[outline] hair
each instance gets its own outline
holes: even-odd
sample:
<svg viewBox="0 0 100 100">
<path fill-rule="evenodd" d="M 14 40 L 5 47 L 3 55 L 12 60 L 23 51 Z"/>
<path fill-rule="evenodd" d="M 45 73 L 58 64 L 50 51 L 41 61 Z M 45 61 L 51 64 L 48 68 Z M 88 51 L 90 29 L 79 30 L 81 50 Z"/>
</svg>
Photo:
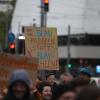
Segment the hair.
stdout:
<svg viewBox="0 0 100 100">
<path fill-rule="evenodd" d="M 63 73 L 65 74 L 61 74 L 60 77 L 61 78 L 63 78 L 65 76 L 74 77 L 69 73 Z"/>
<path fill-rule="evenodd" d="M 50 73 L 46 75 L 46 80 L 49 76 L 53 75 L 55 76 L 55 74 L 54 73 Z"/>
<path fill-rule="evenodd" d="M 65 92 L 69 92 L 70 91 L 74 92 L 74 89 L 72 85 L 70 84 L 64 85 L 66 84 L 61 85 L 61 84 L 57 86 L 53 91 L 53 93 L 52 100 L 58 100 L 60 96 L 64 94 Z"/>
<path fill-rule="evenodd" d="M 46 83 L 41 83 L 38 88 L 38 90 L 41 94 L 44 88 L 44 87 L 48 86 L 51 87 L 51 85 L 45 82 Z"/>
<path fill-rule="evenodd" d="M 39 76 L 37 76 L 37 78 L 38 80 L 43 81 L 41 77 Z"/>
<path fill-rule="evenodd" d="M 73 86 L 75 88 L 79 86 L 88 86 L 89 85 L 89 81 L 83 78 L 77 77 L 79 78 L 75 78 L 74 81 L 73 79 L 71 83 Z"/>
<path fill-rule="evenodd" d="M 77 97 L 77 99 L 75 100 L 98 100 L 100 97 L 100 89 L 98 88 L 92 87 L 88 87 L 86 88 L 85 88 L 81 91 Z"/>
</svg>

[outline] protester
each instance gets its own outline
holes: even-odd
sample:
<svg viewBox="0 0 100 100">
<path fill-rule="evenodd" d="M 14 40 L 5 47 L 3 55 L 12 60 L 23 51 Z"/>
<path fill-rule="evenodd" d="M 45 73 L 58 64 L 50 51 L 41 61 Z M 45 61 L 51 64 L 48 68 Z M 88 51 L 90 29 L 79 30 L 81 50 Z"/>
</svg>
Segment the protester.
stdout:
<svg viewBox="0 0 100 100">
<path fill-rule="evenodd" d="M 7 95 L 8 89 L 6 88 L 4 89 L 3 90 L 3 94 L 4 96 Z"/>
<path fill-rule="evenodd" d="M 38 88 L 41 83 L 43 82 L 42 78 L 38 76 L 35 83 L 36 88 Z"/>
<path fill-rule="evenodd" d="M 73 78 L 71 74 L 69 73 L 64 73 L 66 74 L 62 74 L 60 77 L 60 83 L 62 84 L 66 84 L 72 81 Z"/>
<path fill-rule="evenodd" d="M 18 71 L 14 71 L 11 75 L 9 83 L 8 92 L 4 99 L 5 100 L 32 100 L 30 95 L 30 91 L 29 86 L 30 88 L 30 82 L 27 72 L 24 70 L 16 70 Z"/>
<path fill-rule="evenodd" d="M 94 74 L 93 73 L 91 69 L 87 67 L 82 67 L 81 69 L 80 67 L 80 72 L 79 77 L 84 78 L 88 80 L 90 83 L 90 78 L 93 77 Z"/>
<path fill-rule="evenodd" d="M 54 89 L 53 94 L 52 100 L 75 100 L 76 96 L 76 94 L 75 94 L 73 86 L 69 84 L 65 85 L 66 84 L 62 85 L 59 85 Z"/>
<path fill-rule="evenodd" d="M 38 96 L 41 96 L 41 99 L 39 99 L 39 100 L 51 100 L 52 99 L 52 88 L 51 88 L 51 85 L 47 83 L 43 83 L 40 86 L 38 90 L 40 94 L 40 95 L 38 94 Z M 38 98 L 39 98 L 39 97 Z M 37 99 L 38 100 L 38 99 Z"/>
<path fill-rule="evenodd" d="M 51 73 L 47 75 L 46 78 L 46 82 L 51 85 L 52 88 L 55 88 L 57 85 L 55 81 L 56 79 L 54 74 L 52 73 Z"/>
<path fill-rule="evenodd" d="M 84 78 L 78 77 L 79 78 L 74 78 L 76 79 L 72 80 L 71 84 L 72 84 L 76 93 L 79 94 L 81 90 L 85 87 L 88 87 L 89 85 L 89 81 L 88 80 Z"/>
<path fill-rule="evenodd" d="M 84 88 L 77 97 L 77 99 L 75 100 L 100 100 L 100 89 L 92 87 L 87 87 L 89 88 Z"/>
</svg>

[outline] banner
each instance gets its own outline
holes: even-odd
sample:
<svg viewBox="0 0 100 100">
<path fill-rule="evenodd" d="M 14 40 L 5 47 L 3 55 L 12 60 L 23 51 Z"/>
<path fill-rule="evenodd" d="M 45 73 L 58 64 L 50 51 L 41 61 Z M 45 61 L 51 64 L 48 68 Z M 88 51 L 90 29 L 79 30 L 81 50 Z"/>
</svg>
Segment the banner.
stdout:
<svg viewBox="0 0 100 100">
<path fill-rule="evenodd" d="M 6 88 L 9 80 L 10 75 L 12 72 L 13 71 L 19 69 L 19 70 L 22 69 L 26 70 L 29 74 L 31 80 L 34 81 L 36 79 L 37 75 L 38 60 L 34 58 L 31 58 L 23 56 L 19 56 L 7 54 L 0 54 L 0 88 L 3 88 L 4 90 L 5 86 Z"/>
<path fill-rule="evenodd" d="M 30 27 L 25 27 L 25 47 L 26 55 L 30 57 L 35 57 L 39 59 L 39 64 L 38 69 L 47 70 L 58 70 L 59 68 L 58 52 L 57 37 L 57 29 L 55 28 L 44 28 L 40 29 L 42 28 Z"/>
</svg>

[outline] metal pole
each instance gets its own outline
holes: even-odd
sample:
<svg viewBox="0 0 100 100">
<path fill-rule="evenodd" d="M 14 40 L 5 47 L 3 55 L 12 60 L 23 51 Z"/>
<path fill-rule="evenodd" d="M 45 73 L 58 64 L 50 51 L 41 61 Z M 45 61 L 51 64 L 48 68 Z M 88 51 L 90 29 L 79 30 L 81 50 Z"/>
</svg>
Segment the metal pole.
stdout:
<svg viewBox="0 0 100 100">
<path fill-rule="evenodd" d="M 15 53 L 18 54 L 19 49 L 19 45 L 18 44 L 19 40 L 18 37 L 19 39 L 20 29 L 20 22 L 18 22 L 18 31 L 15 43 L 16 44 Z"/>
<path fill-rule="evenodd" d="M 70 64 L 70 55 L 71 57 L 70 52 L 70 38 L 71 30 L 71 26 L 69 24 L 68 28 L 68 32 L 67 45 L 67 54 L 68 58 L 67 59 L 67 63 L 66 72 L 68 72 L 68 64 Z"/>
<path fill-rule="evenodd" d="M 41 28 L 44 27 L 48 26 L 47 25 L 47 12 L 45 12 L 44 7 L 43 0 L 41 0 Z"/>
<path fill-rule="evenodd" d="M 44 5 L 43 0 L 41 0 L 41 5 L 40 3 L 41 7 L 40 5 L 41 9 L 41 26 L 40 27 L 41 31 L 40 29 L 41 35 L 42 37 L 43 33 L 42 29 L 45 28 L 46 28 L 47 24 L 47 12 L 45 12 L 44 7 Z M 43 79 L 45 76 L 45 70 L 40 70 L 39 73 Z"/>
<path fill-rule="evenodd" d="M 40 29 L 41 35 L 42 37 L 42 32 L 43 34 L 42 29 L 44 26 L 44 9 L 43 0 L 41 0 L 40 9 L 41 7 L 41 19 L 40 20 L 41 24 Z"/>
<path fill-rule="evenodd" d="M 44 27 L 47 27 L 47 12 L 44 12 Z"/>
</svg>

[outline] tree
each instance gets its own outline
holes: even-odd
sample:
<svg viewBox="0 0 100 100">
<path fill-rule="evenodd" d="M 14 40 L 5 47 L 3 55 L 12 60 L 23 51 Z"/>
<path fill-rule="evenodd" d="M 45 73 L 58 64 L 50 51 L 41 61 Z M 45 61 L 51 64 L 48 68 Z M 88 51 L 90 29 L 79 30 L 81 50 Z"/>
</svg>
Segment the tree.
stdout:
<svg viewBox="0 0 100 100">
<path fill-rule="evenodd" d="M 8 8 L 6 12 L 0 12 L 0 48 L 2 48 L 2 50 L 5 46 L 5 40 L 7 36 L 8 31 L 9 31 L 12 18 L 12 17 L 14 10 L 16 2 L 16 0 L 12 0 L 11 2 L 10 0 L 10 4 L 11 4 L 13 8 L 14 9 L 10 10 Z"/>
<path fill-rule="evenodd" d="M 14 8 L 16 4 L 16 0 L 13 0 L 10 2 L 13 7 Z"/>
</svg>

